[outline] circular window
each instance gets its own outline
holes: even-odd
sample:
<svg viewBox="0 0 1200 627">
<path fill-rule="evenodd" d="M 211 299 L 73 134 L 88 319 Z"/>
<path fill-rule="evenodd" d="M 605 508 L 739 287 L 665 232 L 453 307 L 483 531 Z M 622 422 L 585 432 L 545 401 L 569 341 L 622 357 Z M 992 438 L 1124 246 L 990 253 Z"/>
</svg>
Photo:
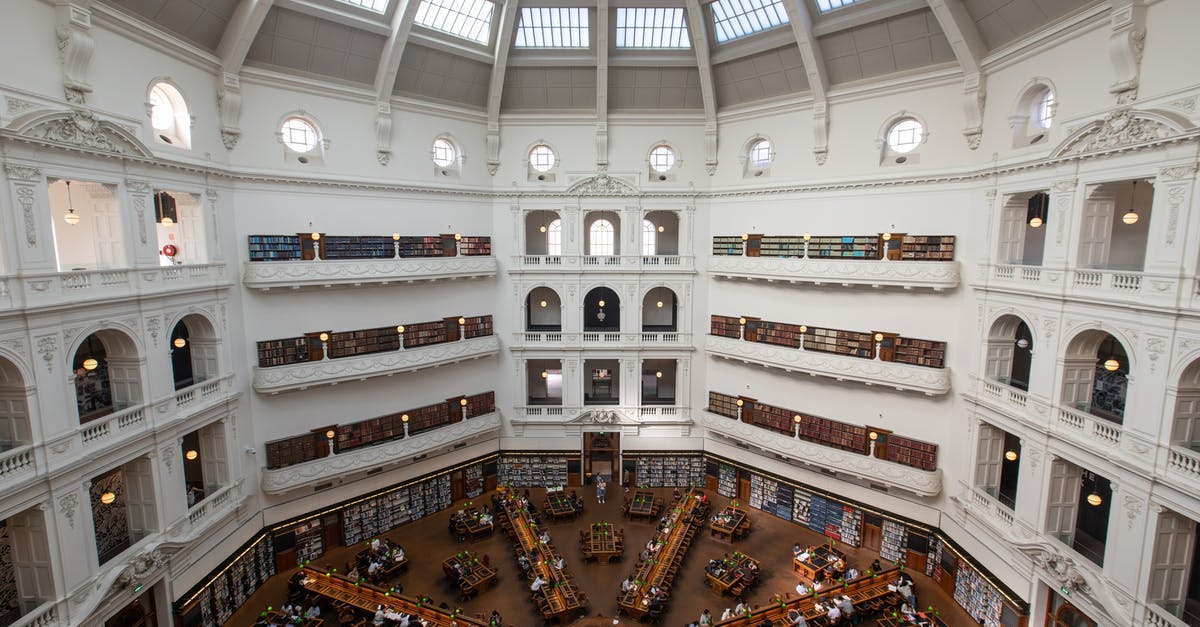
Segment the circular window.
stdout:
<svg viewBox="0 0 1200 627">
<path fill-rule="evenodd" d="M 552 148 L 544 144 L 539 144 L 531 149 L 529 156 L 529 162 L 532 168 L 539 172 L 546 172 L 553 168 L 556 162 L 556 157 Z"/>
<path fill-rule="evenodd" d="M 434 141 L 432 149 L 432 157 L 435 164 L 440 167 L 445 167 L 450 165 L 457 159 L 457 152 L 456 147 L 448 140 L 443 138 L 439 138 Z"/>
<path fill-rule="evenodd" d="M 1031 118 L 1033 126 L 1039 129 L 1045 130 L 1051 127 L 1054 115 L 1055 103 L 1055 97 L 1053 91 L 1047 88 L 1037 96 L 1034 102 L 1031 114 Z"/>
<path fill-rule="evenodd" d="M 151 91 L 150 99 L 151 105 L 151 122 L 154 129 L 158 131 L 164 131 L 173 129 L 175 122 L 175 111 L 169 95 L 166 91 L 163 84 L 161 83 L 155 85 Z"/>
<path fill-rule="evenodd" d="M 921 142 L 923 138 L 923 125 L 915 119 L 908 118 L 900 121 L 892 126 L 887 137 L 888 146 L 897 153 L 908 153 L 915 149 Z"/>
<path fill-rule="evenodd" d="M 664 173 L 672 169 L 675 164 L 676 158 L 673 149 L 665 145 L 660 145 L 653 148 L 650 153 L 650 166 L 655 172 Z"/>
<path fill-rule="evenodd" d="M 314 149 L 318 140 L 318 135 L 315 127 L 305 120 L 295 117 L 286 119 L 281 127 L 282 140 L 286 146 L 298 153 L 307 153 Z"/>
<path fill-rule="evenodd" d="M 751 145 L 748 156 L 751 164 L 757 168 L 765 167 L 770 164 L 772 156 L 771 145 L 768 139 L 759 139 Z"/>
</svg>

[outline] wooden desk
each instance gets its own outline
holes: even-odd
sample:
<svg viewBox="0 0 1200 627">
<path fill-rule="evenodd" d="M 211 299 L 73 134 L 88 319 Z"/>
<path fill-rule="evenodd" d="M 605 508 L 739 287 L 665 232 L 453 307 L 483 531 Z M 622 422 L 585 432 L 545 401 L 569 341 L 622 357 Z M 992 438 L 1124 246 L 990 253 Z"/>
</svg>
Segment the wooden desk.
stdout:
<svg viewBox="0 0 1200 627">
<path fill-rule="evenodd" d="M 635 576 L 635 581 L 641 582 L 627 592 L 621 593 L 618 599 L 619 610 L 634 618 L 639 620 L 648 613 L 650 604 L 648 591 L 652 587 L 669 587 L 680 566 L 681 561 L 703 519 L 696 516 L 697 509 L 701 507 L 699 496 L 700 491 L 692 487 L 670 514 L 671 521 L 667 528 L 655 536 L 662 544 L 657 553 L 641 564 Z"/>
<path fill-rule="evenodd" d="M 482 513 L 476 508 L 472 507 L 462 511 L 461 515 L 457 512 L 451 515 L 455 533 L 461 540 L 467 539 L 474 541 L 491 536 L 494 530 L 494 523 L 490 520 L 485 523 L 482 519 Z"/>
<path fill-rule="evenodd" d="M 739 508 L 727 507 L 712 517 L 711 530 L 711 535 L 731 541 L 744 535 L 749 531 L 751 524 L 747 511 Z"/>
<path fill-rule="evenodd" d="M 652 518 L 658 515 L 659 509 L 661 505 L 661 500 L 656 498 L 652 492 L 646 491 L 637 491 L 630 501 L 627 515 L 632 518 Z"/>
<path fill-rule="evenodd" d="M 741 595 L 747 587 L 752 584 L 757 577 L 760 564 L 758 560 L 741 553 L 735 553 L 730 560 L 721 560 L 723 571 L 719 577 L 706 569 L 706 580 L 711 588 L 720 594 Z"/>
<path fill-rule="evenodd" d="M 559 556 L 553 548 L 539 541 L 530 521 L 528 511 L 520 507 L 519 502 L 509 498 L 502 498 L 501 503 L 511 524 L 513 538 L 524 554 L 532 554 L 536 557 L 531 560 L 531 571 L 535 576 L 539 576 L 548 583 L 538 590 L 539 610 L 546 620 L 559 620 L 565 623 L 574 616 L 585 613 L 588 605 L 586 597 L 576 587 L 564 571 L 554 567 Z"/>
<path fill-rule="evenodd" d="M 549 516 L 556 520 L 569 519 L 573 519 L 577 513 L 569 497 L 560 491 L 548 493 L 543 505 L 543 511 Z"/>
<path fill-rule="evenodd" d="M 794 557 L 792 570 L 797 571 L 811 583 L 819 579 L 836 582 L 844 574 L 846 557 L 844 553 L 827 545 L 821 545 L 816 547 L 804 561 Z M 839 560 L 843 566 L 841 572 L 836 568 Z"/>
<path fill-rule="evenodd" d="M 756 627 L 769 619 L 775 621 L 777 625 L 788 625 L 794 622 L 788 620 L 789 612 L 800 611 L 808 622 L 826 615 L 827 610 L 816 610 L 817 600 L 826 601 L 834 595 L 849 595 L 857 611 L 865 611 L 869 605 L 875 602 L 899 603 L 903 600 L 887 587 L 895 581 L 899 572 L 898 567 L 879 573 L 875 576 L 863 576 L 843 586 L 832 586 L 824 588 L 819 592 L 801 597 L 791 594 L 783 598 L 772 601 L 765 605 L 752 608 L 747 616 L 738 616 L 714 623 L 716 627 Z"/>
<path fill-rule="evenodd" d="M 306 579 L 301 583 L 307 590 L 342 604 L 350 605 L 367 614 L 373 616 L 380 605 L 425 619 L 431 625 L 438 627 L 464 626 L 488 627 L 485 621 L 472 618 L 464 614 L 457 614 L 424 604 L 420 603 L 414 598 L 398 594 L 392 594 L 371 584 L 357 584 L 339 573 L 326 574 L 310 567 L 304 567 Z"/>
<path fill-rule="evenodd" d="M 615 559 L 620 559 L 623 554 L 623 538 L 619 536 L 610 523 L 593 523 L 589 531 L 585 532 L 582 551 L 587 558 L 608 563 Z"/>
<path fill-rule="evenodd" d="M 496 572 L 483 564 L 476 555 L 469 551 L 464 551 L 444 560 L 443 568 L 447 575 L 453 581 L 457 578 L 460 591 L 464 598 L 474 595 L 490 587 L 496 578 Z M 462 566 L 461 574 L 455 566 Z"/>
</svg>

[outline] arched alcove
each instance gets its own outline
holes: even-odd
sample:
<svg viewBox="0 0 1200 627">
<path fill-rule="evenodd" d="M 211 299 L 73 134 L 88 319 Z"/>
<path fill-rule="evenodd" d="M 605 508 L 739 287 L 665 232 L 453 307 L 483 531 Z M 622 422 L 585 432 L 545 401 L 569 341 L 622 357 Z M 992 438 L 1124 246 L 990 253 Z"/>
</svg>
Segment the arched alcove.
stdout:
<svg viewBox="0 0 1200 627">
<path fill-rule="evenodd" d="M 562 252 L 562 223 L 559 215 L 553 211 L 540 210 L 529 212 L 525 217 L 525 255 L 543 255 L 560 256 Z"/>
<path fill-rule="evenodd" d="M 220 341 L 210 320 L 199 314 L 193 313 L 184 316 L 172 329 L 168 349 L 170 351 L 174 386 L 176 390 L 217 377 L 219 373 L 218 357 Z"/>
<path fill-rule="evenodd" d="M 1070 408 L 1088 413 L 1121 424 L 1123 419 L 1129 385 L 1130 362 L 1127 351 L 1119 340 L 1107 332 L 1093 329 L 1079 333 L 1069 341 L 1063 364 L 1063 404 Z"/>
<path fill-rule="evenodd" d="M 587 257 L 618 257 L 621 253 L 621 228 L 620 217 L 616 212 L 606 211 L 598 211 L 588 213 L 585 220 L 584 239 L 584 252 Z"/>
<path fill-rule="evenodd" d="M 1177 390 L 1171 432 L 1171 444 L 1195 451 L 1200 452 L 1200 358 L 1187 365 L 1180 377 Z"/>
<path fill-rule="evenodd" d="M 1078 263 L 1081 268 L 1104 269 L 1122 271 L 1141 272 L 1144 268 L 1154 192 L 1153 182 L 1141 179 L 1103 183 L 1089 187 L 1083 205 L 1078 252 Z M 1097 286 L 1104 285 L 1098 278 L 1090 278 Z"/>
<path fill-rule="evenodd" d="M 652 211 L 645 214 L 643 226 L 643 249 L 642 254 L 646 256 L 655 255 L 679 255 L 679 215 L 673 211 Z M 654 251 L 649 253 L 644 243 L 648 234 L 646 228 L 647 222 L 654 237 Z"/>
<path fill-rule="evenodd" d="M 642 302 L 642 318 L 641 323 L 643 332 L 673 332 L 678 330 L 678 323 L 677 319 L 678 303 L 675 293 L 669 288 L 658 286 L 647 291 Z"/>
<path fill-rule="evenodd" d="M 80 342 L 74 353 L 72 364 L 78 414 L 81 424 L 95 420 L 109 414 L 142 403 L 142 388 L 139 356 L 136 344 L 131 337 L 123 332 L 112 329 L 102 329 L 87 336 Z"/>
<path fill-rule="evenodd" d="M 621 307 L 619 299 L 615 291 L 606 287 L 598 287 L 589 291 L 584 298 L 583 317 L 583 331 L 611 332 L 620 331 Z"/>
<path fill-rule="evenodd" d="M 0 451 L 5 451 L 31 442 L 31 425 L 29 413 L 29 403 L 25 380 L 17 366 L 12 362 L 0 357 Z"/>
<path fill-rule="evenodd" d="M 1005 314 L 996 319 L 990 328 L 987 340 L 986 355 L 987 362 L 985 371 L 988 378 L 1021 390 L 1028 390 L 1033 348 L 1033 338 L 1029 327 L 1023 319 L 1011 314 Z"/>
<path fill-rule="evenodd" d="M 560 296 L 555 290 L 544 286 L 539 286 L 530 291 L 525 300 L 526 320 L 526 331 L 562 331 L 562 305 Z"/>
</svg>

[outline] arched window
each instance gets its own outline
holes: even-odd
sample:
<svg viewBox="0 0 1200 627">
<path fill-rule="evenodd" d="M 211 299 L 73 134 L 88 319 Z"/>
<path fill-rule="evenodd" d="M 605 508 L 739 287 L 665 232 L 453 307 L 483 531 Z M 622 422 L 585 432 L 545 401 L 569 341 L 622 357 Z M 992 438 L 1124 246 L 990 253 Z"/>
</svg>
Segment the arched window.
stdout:
<svg viewBox="0 0 1200 627">
<path fill-rule="evenodd" d="M 190 149 L 191 118 L 185 101 L 179 90 L 168 82 L 158 81 L 152 85 L 149 95 L 150 119 L 156 142 L 183 148 Z"/>
<path fill-rule="evenodd" d="M 562 256 L 562 226 L 561 219 L 556 218 L 547 225 L 547 254 L 551 256 Z"/>
<path fill-rule="evenodd" d="M 887 145 L 894 151 L 902 154 L 912 152 L 924 139 L 924 126 L 914 118 L 905 118 L 892 125 L 887 134 Z"/>
<path fill-rule="evenodd" d="M 765 168 L 773 161 L 773 153 L 770 141 L 763 138 L 761 138 L 751 144 L 748 153 L 748 159 L 753 168 Z"/>
<path fill-rule="evenodd" d="M 1040 93 L 1035 97 L 1030 117 L 1031 126 L 1043 130 L 1049 129 L 1052 125 L 1054 115 L 1056 106 L 1054 92 L 1048 87 L 1044 87 Z"/>
<path fill-rule="evenodd" d="M 285 146 L 297 153 L 303 154 L 313 151 L 318 144 L 319 136 L 316 127 L 308 121 L 298 117 L 290 117 L 285 119 L 280 128 L 281 138 Z"/>
<path fill-rule="evenodd" d="M 456 147 L 447 139 L 443 137 L 439 137 L 433 142 L 432 151 L 432 158 L 435 164 L 440 167 L 447 167 L 456 162 L 458 157 L 458 152 Z"/>
<path fill-rule="evenodd" d="M 1034 77 L 1021 89 L 1020 94 L 1013 108 L 1010 123 L 1013 133 L 1013 148 L 1019 148 L 1044 142 L 1047 138 L 1057 111 L 1057 96 L 1053 84 L 1046 77 Z"/>
<path fill-rule="evenodd" d="M 643 256 L 652 256 L 656 255 L 657 245 L 657 229 L 653 222 L 647 219 L 643 219 L 643 231 L 642 252 Z"/>
<path fill-rule="evenodd" d="M 589 255 L 594 256 L 610 256 L 614 255 L 614 227 L 610 221 L 603 219 L 599 219 L 592 223 L 589 229 Z"/>
<path fill-rule="evenodd" d="M 535 171 L 545 173 L 552 169 L 556 162 L 556 155 L 553 149 L 549 146 L 545 144 L 538 144 L 531 149 L 529 155 L 529 161 L 530 165 Z"/>
<path fill-rule="evenodd" d="M 650 151 L 649 160 L 651 168 L 658 173 L 666 173 L 674 167 L 676 159 L 675 152 L 670 146 L 663 144 L 659 144 Z"/>
</svg>

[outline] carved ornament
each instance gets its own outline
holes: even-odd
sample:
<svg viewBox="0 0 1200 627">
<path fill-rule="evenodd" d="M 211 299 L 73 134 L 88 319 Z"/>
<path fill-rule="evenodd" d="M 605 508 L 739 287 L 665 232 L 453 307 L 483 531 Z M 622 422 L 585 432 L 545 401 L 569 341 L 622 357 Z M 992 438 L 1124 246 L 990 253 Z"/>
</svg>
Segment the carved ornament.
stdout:
<svg viewBox="0 0 1200 627">
<path fill-rule="evenodd" d="M 39 139 L 112 154 L 145 157 L 152 157 L 151 153 L 128 131 L 119 125 L 98 118 L 90 111 L 80 109 L 66 112 L 56 112 L 37 117 L 18 131 L 19 136 L 35 139 Z"/>
<path fill-rule="evenodd" d="M 622 196 L 638 194 L 638 190 L 627 182 L 603 172 L 594 176 L 580 180 L 569 187 L 566 193 L 570 195 L 589 196 Z"/>
<path fill-rule="evenodd" d="M 1101 120 L 1095 121 L 1074 133 L 1054 153 L 1055 157 L 1068 156 L 1113 149 L 1167 138 L 1179 132 L 1179 129 L 1128 108 L 1122 108 L 1109 113 Z"/>
</svg>

